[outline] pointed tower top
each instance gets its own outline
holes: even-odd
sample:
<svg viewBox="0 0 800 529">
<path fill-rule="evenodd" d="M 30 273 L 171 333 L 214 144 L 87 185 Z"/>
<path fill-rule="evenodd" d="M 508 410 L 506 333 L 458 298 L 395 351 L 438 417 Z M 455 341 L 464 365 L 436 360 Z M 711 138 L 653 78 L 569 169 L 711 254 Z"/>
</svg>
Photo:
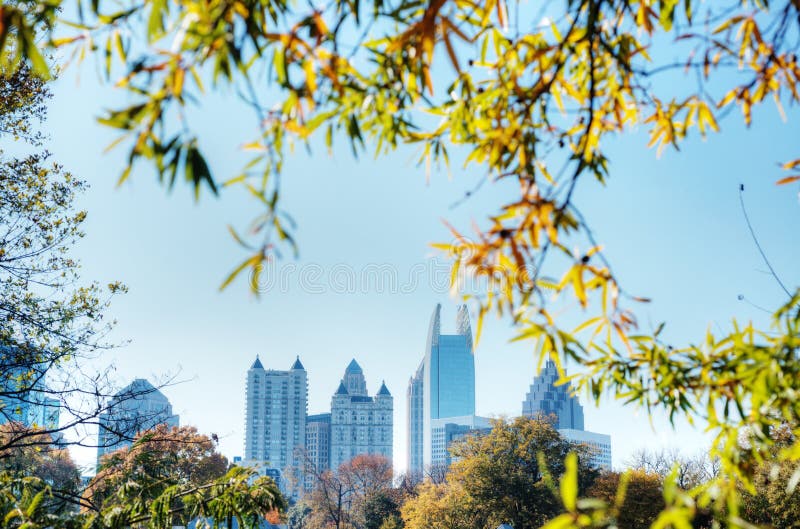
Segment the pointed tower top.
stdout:
<svg viewBox="0 0 800 529">
<path fill-rule="evenodd" d="M 468 309 L 466 304 L 459 306 L 456 318 L 457 333 L 463 336 L 467 336 L 470 346 L 472 346 L 472 334 Z"/>
<path fill-rule="evenodd" d="M 261 364 L 258 354 L 256 358 L 250 369 L 263 369 L 263 367 L 262 362 Z"/>
<path fill-rule="evenodd" d="M 345 388 L 344 382 L 340 382 L 340 384 L 336 392 L 335 391 L 335 395 L 347 395 L 349 394 L 346 387 Z"/>
<path fill-rule="evenodd" d="M 385 384 L 385 381 L 382 381 L 382 383 L 377 395 L 390 396 L 391 396 L 391 394 Z"/>
<path fill-rule="evenodd" d="M 441 308 L 441 304 L 437 304 L 431 318 L 428 336 L 429 346 L 433 346 L 438 345 L 439 341 L 439 337 L 441 332 L 441 324 L 440 320 Z"/>
<path fill-rule="evenodd" d="M 354 360 L 353 358 L 347 367 L 345 373 L 358 374 L 363 374 L 363 370 L 362 369 L 355 359 Z"/>
<path fill-rule="evenodd" d="M 293 370 L 304 370 L 304 367 L 300 360 L 298 355 L 295 361 L 291 367 L 290 369 Z"/>
</svg>

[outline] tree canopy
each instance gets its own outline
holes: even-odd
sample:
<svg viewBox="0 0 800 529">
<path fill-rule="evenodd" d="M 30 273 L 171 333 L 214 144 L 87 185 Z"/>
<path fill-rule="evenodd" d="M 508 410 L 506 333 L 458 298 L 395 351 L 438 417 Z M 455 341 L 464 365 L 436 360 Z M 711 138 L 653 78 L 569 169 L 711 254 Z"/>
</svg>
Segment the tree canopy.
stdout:
<svg viewBox="0 0 800 529">
<path fill-rule="evenodd" d="M 495 528 L 501 524 L 509 524 L 516 529 L 537 529 L 563 511 L 554 488 L 554 480 L 564 473 L 567 454 L 578 455 L 579 467 L 577 484 L 581 494 L 586 494 L 598 473 L 590 464 L 590 450 L 585 446 L 572 443 L 564 439 L 549 421 L 521 417 L 510 421 L 496 420 L 488 434 L 472 435 L 454 443 L 451 449 L 454 461 L 443 483 L 437 484 L 430 482 L 423 484 L 417 497 L 409 499 L 402 507 L 403 518 L 408 529 L 422 529 L 431 525 L 445 529 Z"/>
</svg>

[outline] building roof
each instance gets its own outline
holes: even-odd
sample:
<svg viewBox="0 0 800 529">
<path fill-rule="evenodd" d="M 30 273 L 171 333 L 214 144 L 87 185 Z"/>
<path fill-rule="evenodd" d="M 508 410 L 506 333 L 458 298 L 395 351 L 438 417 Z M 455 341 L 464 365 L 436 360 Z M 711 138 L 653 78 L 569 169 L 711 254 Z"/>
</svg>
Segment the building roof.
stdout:
<svg viewBox="0 0 800 529">
<path fill-rule="evenodd" d="M 259 359 L 258 354 L 256 358 L 250 369 L 263 369 L 263 366 Z"/>
<path fill-rule="evenodd" d="M 300 362 L 299 355 L 298 355 L 295 361 L 291 367 L 291 370 L 304 370 L 304 365 Z"/>
<path fill-rule="evenodd" d="M 363 370 L 357 362 L 353 358 L 347 367 L 345 372 L 347 373 L 358 374 L 363 374 Z"/>
<path fill-rule="evenodd" d="M 343 381 L 341 381 L 339 386 L 336 392 L 335 391 L 335 395 L 347 395 L 349 394 L 346 387 L 345 386 Z"/>
<path fill-rule="evenodd" d="M 377 395 L 382 395 L 391 396 L 391 394 L 385 384 L 385 381 L 382 381 L 382 383 Z"/>
</svg>

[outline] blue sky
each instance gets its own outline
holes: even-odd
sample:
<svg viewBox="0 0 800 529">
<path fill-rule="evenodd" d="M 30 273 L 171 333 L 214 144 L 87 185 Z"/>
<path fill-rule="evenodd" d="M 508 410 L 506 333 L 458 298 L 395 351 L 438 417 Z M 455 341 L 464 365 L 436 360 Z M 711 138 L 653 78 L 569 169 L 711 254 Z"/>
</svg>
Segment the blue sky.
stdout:
<svg viewBox="0 0 800 529">
<path fill-rule="evenodd" d="M 434 175 L 428 183 L 413 150 L 405 149 L 376 161 L 368 156 L 355 160 L 344 145 L 333 159 L 320 148 L 311 158 L 301 150 L 288 160 L 284 173 L 283 205 L 297 219 L 300 256 L 278 264 L 289 278 L 286 289 L 277 288 L 255 301 L 240 281 L 221 294 L 217 286 L 244 255 L 227 234 L 227 223 L 242 228 L 258 209 L 238 191 L 193 203 L 189 190 L 178 185 L 171 195 L 158 185 L 151 171 L 139 167 L 123 187 L 116 188 L 123 153 L 102 154 L 114 136 L 94 122 L 102 109 L 124 101 L 110 87 L 101 85 L 91 68 L 84 68 L 79 81 L 70 69 L 58 80 L 47 126 L 55 159 L 92 184 L 80 204 L 89 211 L 85 238 L 77 249 L 87 279 L 122 280 L 131 291 L 115 301 L 111 314 L 120 321 L 112 339 L 131 343 L 103 356 L 100 363 L 114 365 L 120 386 L 137 377 L 157 378 L 172 372 L 186 382 L 164 389 L 183 423 L 220 436 L 222 452 L 229 457 L 242 454 L 245 372 L 258 353 L 267 368 L 286 369 L 299 354 L 310 376 L 309 414 L 326 411 L 347 363 L 354 356 L 364 369 L 370 392 L 376 391 L 383 379 L 395 397 L 395 465 L 405 467 L 406 384 L 424 353 L 428 320 L 436 302 L 442 302 L 445 330 L 453 330 L 456 302 L 427 276 L 414 287 L 398 292 L 369 288 L 343 293 L 331 283 L 330 272 L 379 266 L 394 266 L 402 283 L 416 267 L 444 266 L 428 243 L 449 240 L 441 218 L 467 230 L 472 219 L 479 221 L 512 196 L 513 188 L 487 185 L 461 207 L 449 209 L 481 176 L 475 168 Z M 738 184 L 745 183 L 749 216 L 775 268 L 792 288 L 798 284 L 798 188 L 774 186 L 781 173 L 775 163 L 797 157 L 798 124 L 783 123 L 774 109 L 767 105 L 756 111 L 753 128 L 746 130 L 735 115 L 723 122 L 723 134 L 686 142 L 679 153 L 669 150 L 659 159 L 646 147 L 646 129 L 615 141 L 610 147 L 611 177 L 606 188 L 588 182 L 576 196 L 628 290 L 655 300 L 638 313 L 644 327 L 666 320 L 668 337 L 677 342 L 698 341 L 708 327 L 724 328 L 732 317 L 764 323 L 766 314 L 736 298 L 740 293 L 753 303 L 772 309 L 782 300 L 782 293 L 768 274 L 749 236 L 738 202 Z M 515 334 L 507 320 L 488 319 L 476 356 L 478 414 L 517 415 L 535 370 L 531 344 L 507 342 Z M 694 453 L 707 443 L 700 427 L 671 426 L 659 415 L 651 423 L 643 412 L 607 401 L 599 408 L 586 406 L 586 429 L 611 434 L 615 467 L 640 447 L 670 446 Z M 207 97 L 192 118 L 212 167 L 219 175 L 232 174 L 243 162 L 236 148 L 254 135 L 254 119 L 233 93 L 220 92 Z M 323 271 L 311 289 L 301 287 L 299 272 L 289 273 L 291 268 Z M 94 461 L 92 450 L 76 450 L 75 456 L 84 464 Z"/>
</svg>

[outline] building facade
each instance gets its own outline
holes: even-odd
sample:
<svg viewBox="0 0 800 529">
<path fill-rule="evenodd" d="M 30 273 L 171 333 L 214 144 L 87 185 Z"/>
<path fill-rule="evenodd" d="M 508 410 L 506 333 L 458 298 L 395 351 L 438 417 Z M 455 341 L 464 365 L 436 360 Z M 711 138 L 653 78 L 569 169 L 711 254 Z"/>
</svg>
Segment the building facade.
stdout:
<svg viewBox="0 0 800 529">
<path fill-rule="evenodd" d="M 60 401 L 52 396 L 46 384 L 46 371 L 50 365 L 45 363 L 41 364 L 28 365 L 19 357 L 25 354 L 14 348 L 0 346 L 0 424 L 11 423 L 19 423 L 31 428 L 54 430 L 58 427 L 60 416 Z"/>
<path fill-rule="evenodd" d="M 611 440 L 609 435 L 582 430 L 566 429 L 558 429 L 559 433 L 566 439 L 574 443 L 585 445 L 592 451 L 591 465 L 604 470 L 612 470 L 612 463 Z"/>
<path fill-rule="evenodd" d="M 414 376 L 410 378 L 407 391 L 407 408 L 408 412 L 407 429 L 407 459 L 410 471 L 419 472 L 423 469 L 423 422 L 424 418 L 423 414 L 424 364 L 424 359 L 417 369 Z"/>
<path fill-rule="evenodd" d="M 307 374 L 298 357 L 289 370 L 285 371 L 265 369 L 258 356 L 247 372 L 246 395 L 244 465 L 263 469 L 269 476 L 277 473 L 281 476 L 298 467 L 299 450 L 306 447 L 306 431 L 308 388 Z M 284 485 L 284 479 L 277 479 L 279 484 Z"/>
<path fill-rule="evenodd" d="M 491 422 L 488 418 L 472 415 L 468 416 L 445 418 L 432 420 L 432 451 L 431 466 L 448 468 L 454 460 L 450 450 L 453 443 L 469 435 L 478 435 L 488 432 L 491 428 Z"/>
<path fill-rule="evenodd" d="M 384 382 L 374 397 L 368 396 L 363 371 L 356 361 L 352 360 L 347 368 L 336 392 L 332 397 L 330 423 L 330 468 L 336 470 L 344 463 L 361 454 L 377 454 L 392 459 L 393 435 L 393 398 Z"/>
<path fill-rule="evenodd" d="M 98 466 L 102 457 L 121 448 L 130 446 L 136 434 L 151 429 L 160 424 L 165 424 L 171 427 L 179 427 L 179 416 L 173 414 L 172 405 L 164 394 L 145 379 L 135 379 L 130 384 L 114 395 L 108 403 L 104 412 L 99 415 L 98 454 Z"/>
<path fill-rule="evenodd" d="M 424 358 L 409 383 L 407 394 L 409 409 L 407 426 L 409 434 L 408 452 L 409 470 L 417 474 L 433 463 L 433 420 L 455 417 L 475 416 L 475 371 L 472 335 L 467 307 L 463 305 L 458 308 L 456 320 L 456 334 L 441 334 L 441 305 L 437 304 L 430 322 Z"/>
<path fill-rule="evenodd" d="M 560 378 L 556 364 L 552 360 L 548 360 L 539 375 L 535 376 L 525 399 L 522 404 L 522 414 L 528 417 L 545 419 L 554 421 L 554 426 L 565 439 L 573 442 L 587 445 L 593 452 L 591 463 L 598 468 L 610 470 L 612 465 L 611 454 L 611 439 L 609 435 L 586 431 L 584 427 L 584 412 L 577 396 L 573 392 L 571 384 L 556 385 Z"/>
<path fill-rule="evenodd" d="M 331 413 L 324 413 L 308 416 L 306 421 L 305 442 L 307 473 L 314 474 L 319 474 L 330 468 L 330 442 L 331 420 Z"/>
<path fill-rule="evenodd" d="M 535 376 L 525 399 L 522 404 L 522 415 L 535 418 L 546 418 L 550 416 L 556 416 L 555 427 L 559 429 L 584 430 L 584 416 L 582 407 L 570 384 L 555 385 L 560 377 L 556 364 L 552 360 L 548 360 L 539 375 Z"/>
</svg>

